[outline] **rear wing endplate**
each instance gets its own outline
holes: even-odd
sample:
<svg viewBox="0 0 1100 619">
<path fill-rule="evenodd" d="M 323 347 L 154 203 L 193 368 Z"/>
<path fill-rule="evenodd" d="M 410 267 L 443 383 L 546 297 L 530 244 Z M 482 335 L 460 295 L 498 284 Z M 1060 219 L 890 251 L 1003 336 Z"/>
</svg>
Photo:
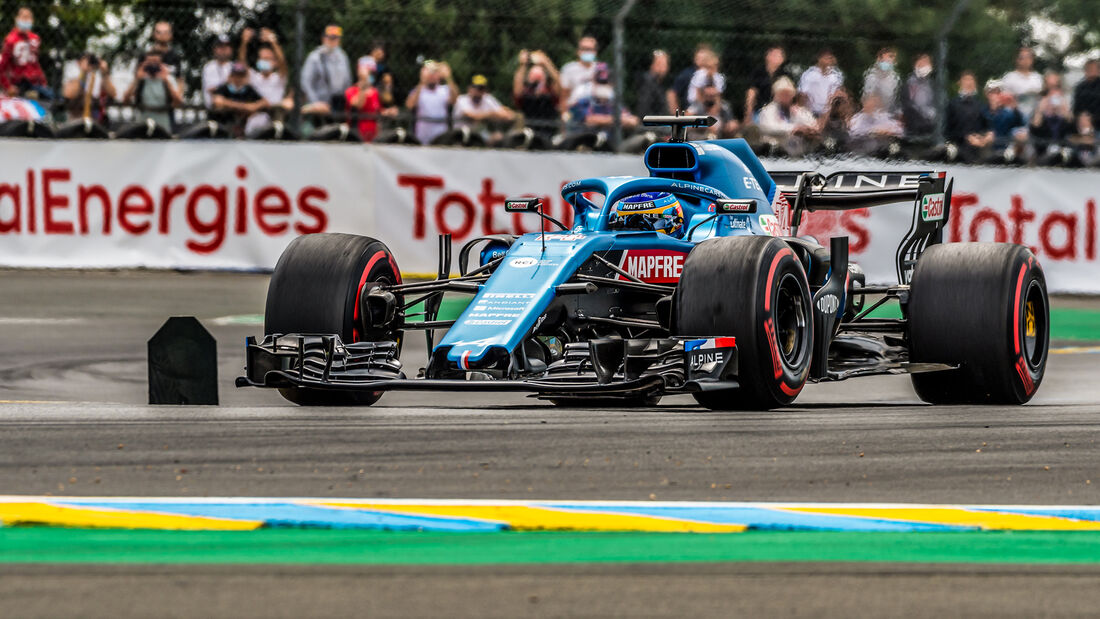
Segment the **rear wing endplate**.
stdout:
<svg viewBox="0 0 1100 619">
<path fill-rule="evenodd" d="M 908 284 L 917 261 L 924 250 L 930 245 L 942 242 L 942 232 L 949 218 L 953 181 L 948 180 L 945 172 L 921 171 L 907 172 L 847 171 L 837 172 L 827 176 L 813 172 L 785 171 L 769 173 L 777 186 L 777 191 L 782 193 L 792 206 L 791 235 L 797 236 L 803 213 L 821 210 L 850 210 L 911 201 L 915 204 L 910 228 L 900 243 L 896 255 L 899 284 Z"/>
</svg>

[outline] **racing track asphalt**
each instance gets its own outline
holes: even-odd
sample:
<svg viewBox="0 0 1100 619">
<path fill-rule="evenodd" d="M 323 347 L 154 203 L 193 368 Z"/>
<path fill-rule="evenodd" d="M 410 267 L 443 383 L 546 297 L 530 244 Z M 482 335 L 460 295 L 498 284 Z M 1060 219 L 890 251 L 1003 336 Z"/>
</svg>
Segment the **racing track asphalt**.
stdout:
<svg viewBox="0 0 1100 619">
<path fill-rule="evenodd" d="M 307 409 L 286 406 L 275 392 L 233 389 L 244 338 L 261 327 L 215 318 L 262 313 L 267 277 L 247 274 L 2 271 L 0 286 L 0 494 L 295 496 L 605 499 L 1025 503 L 1100 504 L 1100 354 L 1054 354 L 1035 404 L 1024 407 L 931 407 L 918 403 L 905 377 L 868 378 L 807 388 L 795 407 L 768 413 L 703 413 L 687 398 L 668 398 L 656 409 L 561 409 L 514 394 L 392 393 L 369 409 Z M 140 604 L 162 600 L 165 615 L 262 614 L 269 616 L 312 614 L 346 615 L 349 608 L 370 608 L 382 614 L 437 614 L 440 609 L 472 615 L 714 613 L 717 609 L 762 614 L 1069 615 L 1095 608 L 1100 572 L 1089 569 L 812 565 L 701 565 L 545 566 L 494 568 L 171 567 L 89 569 L 69 566 L 0 566 L 0 599 L 21 601 L 26 614 L 151 614 Z M 145 341 L 169 315 L 196 315 L 218 339 L 221 407 L 146 407 Z M 408 342 L 405 359 L 414 369 L 423 358 L 420 341 Z M 1073 300 L 1071 306 L 1097 307 L 1095 300 Z"/>
</svg>

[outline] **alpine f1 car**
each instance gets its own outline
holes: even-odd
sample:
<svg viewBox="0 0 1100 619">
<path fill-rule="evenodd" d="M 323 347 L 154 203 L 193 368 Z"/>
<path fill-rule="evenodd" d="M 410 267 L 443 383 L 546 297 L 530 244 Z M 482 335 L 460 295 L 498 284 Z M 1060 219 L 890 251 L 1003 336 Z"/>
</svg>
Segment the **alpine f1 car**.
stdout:
<svg viewBox="0 0 1100 619">
<path fill-rule="evenodd" d="M 651 176 L 590 178 L 565 184 L 561 195 L 575 210 L 571 229 L 544 213 L 539 198 L 507 199 L 504 209 L 538 216 L 561 231 L 473 239 L 458 251 L 458 277 L 451 277 L 451 239 L 442 236 L 437 280 L 403 283 L 396 259 L 380 240 L 343 233 L 300 236 L 287 247 L 274 270 L 267 297 L 264 340 L 248 339 L 245 374 L 237 385 L 277 388 L 288 400 L 302 404 L 373 404 L 387 390 L 525 391 L 556 403 L 654 404 L 665 394 L 689 394 L 710 409 L 768 409 L 793 403 L 806 383 L 880 374 L 910 373 L 919 398 L 932 403 L 1027 403 L 1043 379 L 1049 340 L 1048 300 L 1043 272 L 1033 253 L 1020 245 L 983 243 L 940 244 L 950 213 L 952 184 L 943 173 L 767 172 L 744 140 L 684 141 L 686 129 L 714 124 L 711 117 L 646 117 L 645 125 L 671 127 L 669 140 L 653 144 L 643 156 Z M 850 262 L 847 237 L 832 238 L 827 247 L 797 234 L 805 212 L 862 208 L 911 201 L 914 205 L 913 219 L 896 253 L 897 285 L 867 286 L 861 268 Z M 429 360 L 413 377 L 400 360 L 404 332 L 425 329 Z M 438 319 L 443 294 L 473 295 L 457 320 Z M 872 310 L 891 299 L 899 302 L 902 318 L 873 317 Z"/>
</svg>

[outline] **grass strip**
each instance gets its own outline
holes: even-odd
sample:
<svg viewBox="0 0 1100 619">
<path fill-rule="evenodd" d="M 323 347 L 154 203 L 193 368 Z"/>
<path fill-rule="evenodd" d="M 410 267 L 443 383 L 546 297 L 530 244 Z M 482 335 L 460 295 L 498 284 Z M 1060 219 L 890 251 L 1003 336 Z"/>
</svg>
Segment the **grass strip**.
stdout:
<svg viewBox="0 0 1100 619">
<path fill-rule="evenodd" d="M 733 534 L 513 532 L 489 533 L 451 533 L 297 529 L 263 529 L 249 532 L 76 529 L 45 527 L 0 528 L 0 563 L 310 564 L 445 565 L 640 562 L 746 562 L 757 561 L 1066 564 L 1100 564 L 1100 532 L 918 532 L 914 533 L 818 532 L 776 532 L 756 531 Z"/>
</svg>

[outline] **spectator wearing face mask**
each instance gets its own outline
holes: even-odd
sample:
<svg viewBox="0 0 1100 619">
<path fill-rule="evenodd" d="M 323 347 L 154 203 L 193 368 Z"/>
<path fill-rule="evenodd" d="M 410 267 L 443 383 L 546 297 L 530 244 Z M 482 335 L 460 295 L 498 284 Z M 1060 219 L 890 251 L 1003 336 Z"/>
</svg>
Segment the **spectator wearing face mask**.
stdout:
<svg viewBox="0 0 1100 619">
<path fill-rule="evenodd" d="M 330 25 L 325 28 L 321 45 L 313 50 L 307 57 L 301 70 L 300 85 L 306 101 L 302 111 L 306 114 L 327 115 L 343 111 L 345 106 L 344 93 L 352 82 L 348 57 L 340 45 L 342 37 L 342 27 L 335 25 Z"/>
<path fill-rule="evenodd" d="M 428 144 L 438 136 L 448 130 L 449 107 L 455 102 L 458 92 L 457 86 L 453 80 L 451 69 L 446 62 L 434 62 L 430 60 L 425 62 L 420 71 L 420 82 L 409 94 L 406 100 L 406 107 L 415 113 L 415 135 L 421 144 Z"/>
<path fill-rule="evenodd" d="M 879 50 L 876 57 L 876 62 L 864 73 L 863 96 L 874 95 L 878 97 L 883 111 L 894 116 L 898 111 L 898 94 L 900 82 L 900 78 L 895 70 L 897 53 L 896 48 L 887 47 Z"/>
<path fill-rule="evenodd" d="M 533 51 L 521 50 L 518 57 L 518 66 L 513 78 L 512 94 L 516 106 L 523 115 L 526 126 L 543 137 L 549 138 L 556 133 L 560 119 L 559 106 L 561 99 L 560 77 L 556 67 L 546 54 L 539 50 Z"/>
<path fill-rule="evenodd" d="M 222 34 L 215 39 L 213 47 L 213 58 L 204 65 L 202 71 L 202 87 L 205 107 L 209 110 L 212 106 L 212 92 L 227 81 L 233 62 L 231 41 L 228 35 Z"/>
<path fill-rule="evenodd" d="M 34 15 L 30 8 L 24 6 L 19 8 L 16 14 L 14 27 L 5 38 L 0 53 L 0 90 L 10 96 L 24 96 L 48 101 L 54 99 L 54 93 L 47 85 L 46 79 L 38 60 L 42 39 L 33 31 Z"/>
<path fill-rule="evenodd" d="M 348 102 L 349 116 L 348 125 L 354 125 L 361 140 L 365 142 L 373 141 L 378 133 L 379 118 L 383 112 L 379 91 L 375 84 L 374 72 L 377 66 L 373 57 L 365 56 L 359 59 L 357 63 L 357 82 L 347 89 L 345 96 Z"/>
<path fill-rule="evenodd" d="M 150 119 L 174 133 L 175 127 L 173 108 L 182 104 L 182 96 L 167 65 L 163 64 L 159 53 L 151 49 L 139 60 L 133 80 L 123 97 L 123 103 L 134 106 L 138 113 L 136 117 L 140 120 Z"/>
<path fill-rule="evenodd" d="M 562 104 L 564 108 L 572 107 L 586 91 L 587 87 L 593 82 L 596 70 L 596 63 L 598 47 L 596 38 L 587 34 L 578 41 L 577 59 L 567 63 L 561 68 L 560 79 L 563 96 Z"/>
<path fill-rule="evenodd" d="M 223 124 L 231 126 L 235 135 L 244 135 L 246 131 L 248 120 L 255 115 L 263 112 L 270 106 L 264 97 L 249 84 L 249 70 L 246 64 L 240 63 L 234 63 L 228 81 L 213 92 L 213 111 L 210 117 Z"/>
<path fill-rule="evenodd" d="M 616 107 L 620 110 L 622 128 L 631 129 L 637 125 L 637 118 L 631 114 L 627 108 L 616 102 L 613 88 L 610 83 L 610 72 L 606 64 L 599 63 L 596 70 L 594 82 L 584 89 L 577 103 L 571 109 L 574 128 L 592 131 L 598 131 L 611 128 L 614 124 L 614 118 Z"/>
<path fill-rule="evenodd" d="M 902 106 L 904 123 L 907 135 L 920 137 L 932 135 L 936 129 L 936 106 L 934 85 L 931 76 L 933 71 L 932 58 L 927 54 L 920 54 L 915 61 L 913 71 L 907 79 L 902 90 Z"/>
<path fill-rule="evenodd" d="M 268 104 L 267 112 L 251 116 L 245 133 L 259 130 L 270 125 L 272 118 L 282 121 L 288 112 L 293 109 L 293 99 L 288 92 L 288 68 L 283 50 L 274 31 L 263 27 L 259 32 L 255 66 L 249 69 L 249 86 L 258 91 Z M 256 31 L 247 27 L 242 33 L 241 44 L 238 51 L 238 62 L 247 65 L 249 43 L 257 37 Z"/>
<path fill-rule="evenodd" d="M 809 109 L 815 116 L 819 116 L 825 112 L 830 98 L 834 92 L 843 86 L 844 80 L 843 74 L 837 67 L 837 59 L 830 49 L 823 49 L 818 54 L 816 64 L 805 70 L 799 80 L 798 91 L 806 95 Z"/>
<path fill-rule="evenodd" d="M 510 109 L 502 105 L 488 90 L 488 81 L 485 76 L 480 74 L 473 77 L 466 93 L 458 97 L 454 105 L 453 118 L 455 128 L 467 127 L 482 134 L 488 140 L 492 137 L 495 127 L 514 119 L 515 113 Z"/>
</svg>

